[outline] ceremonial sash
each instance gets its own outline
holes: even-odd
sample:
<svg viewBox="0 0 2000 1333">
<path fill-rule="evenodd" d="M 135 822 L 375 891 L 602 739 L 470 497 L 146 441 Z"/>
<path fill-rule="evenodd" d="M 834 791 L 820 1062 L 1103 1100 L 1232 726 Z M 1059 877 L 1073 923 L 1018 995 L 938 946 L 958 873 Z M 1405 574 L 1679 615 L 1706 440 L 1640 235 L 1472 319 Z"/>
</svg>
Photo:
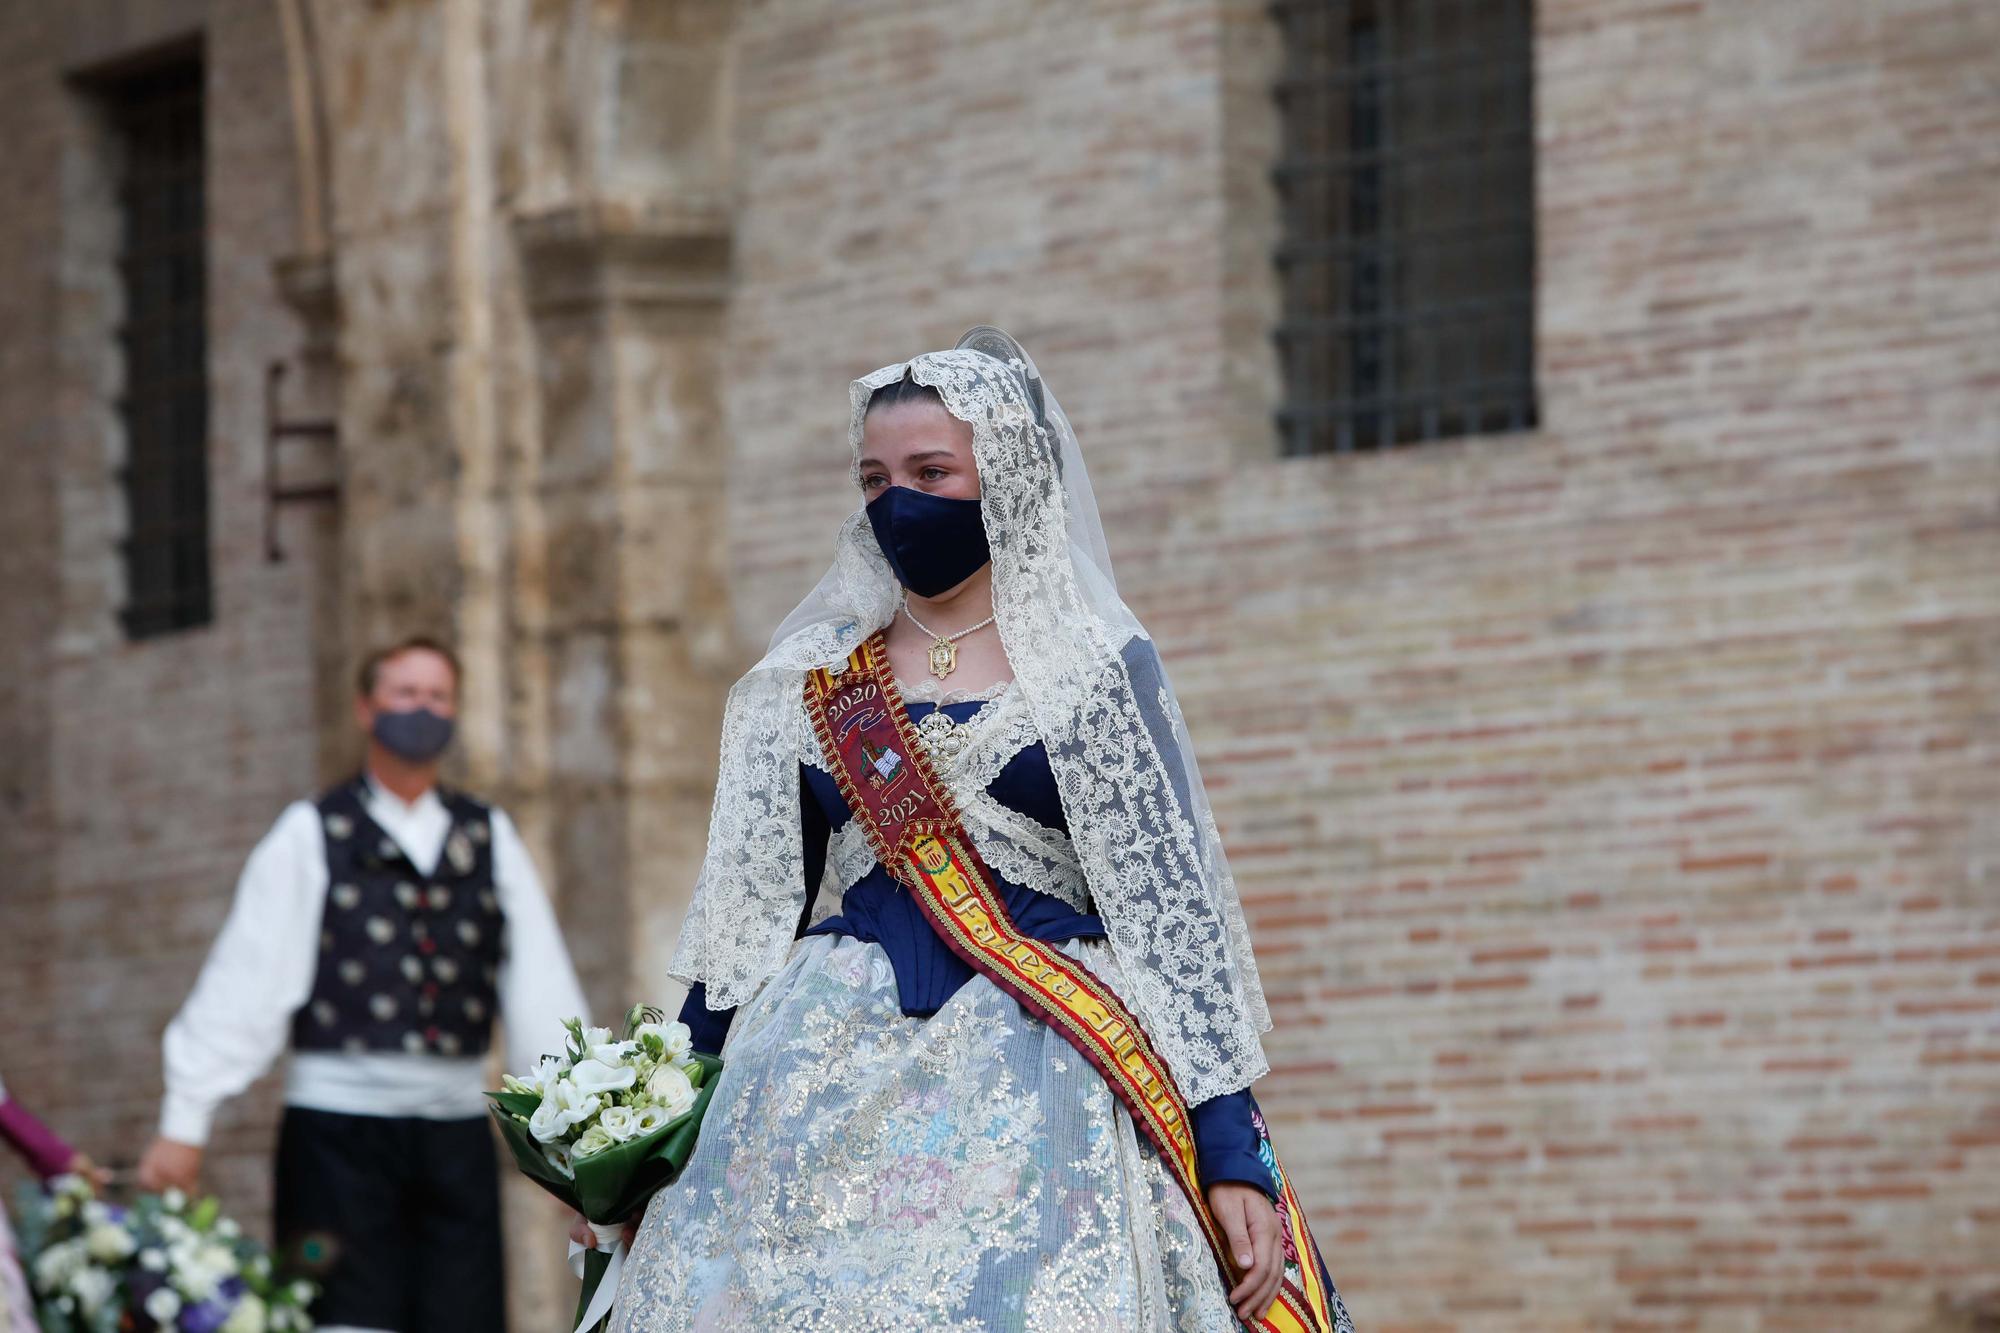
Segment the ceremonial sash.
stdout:
<svg viewBox="0 0 2000 1333">
<path fill-rule="evenodd" d="M 952 800 L 933 768 L 897 691 L 880 633 L 857 649 L 843 667 L 809 672 L 805 689 L 808 712 L 833 775 L 880 864 L 912 893 L 933 928 L 953 952 L 1065 1038 L 1106 1080 L 1186 1195 L 1225 1278 L 1225 1288 L 1240 1280 L 1240 1269 L 1202 1191 L 1189 1112 L 1168 1067 L 1119 997 L 1084 965 L 1045 942 L 1025 937 L 1015 925 L 989 871 L 966 835 Z M 1336 1333 L 1339 1302 L 1287 1176 L 1278 1163 L 1259 1115 L 1260 1153 L 1273 1176 L 1283 1240 L 1285 1279 L 1274 1305 L 1253 1327 L 1263 1333 Z"/>
</svg>

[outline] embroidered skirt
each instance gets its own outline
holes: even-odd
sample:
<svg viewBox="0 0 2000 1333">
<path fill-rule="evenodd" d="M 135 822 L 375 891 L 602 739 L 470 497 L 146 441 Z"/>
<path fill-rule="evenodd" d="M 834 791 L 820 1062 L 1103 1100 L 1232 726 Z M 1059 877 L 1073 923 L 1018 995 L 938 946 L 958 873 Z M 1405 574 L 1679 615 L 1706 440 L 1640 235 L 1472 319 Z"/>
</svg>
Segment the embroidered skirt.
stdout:
<svg viewBox="0 0 2000 1333">
<path fill-rule="evenodd" d="M 1185 1199 L 1098 1075 L 1065 1042 L 978 976 L 928 1020 L 903 1016 L 890 964 L 880 947 L 836 935 L 803 940 L 786 966 L 737 1016 L 702 1136 L 683 1178 L 653 1199 L 626 1267 L 610 1324 L 613 1333 L 676 1333 L 680 1330 L 954 1330 L 1089 1330 L 1093 1333 L 1213 1332 L 1238 1328 L 1218 1272 Z M 1083 940 L 1066 947 L 1116 988 L 1120 979 L 1108 946 Z"/>
</svg>

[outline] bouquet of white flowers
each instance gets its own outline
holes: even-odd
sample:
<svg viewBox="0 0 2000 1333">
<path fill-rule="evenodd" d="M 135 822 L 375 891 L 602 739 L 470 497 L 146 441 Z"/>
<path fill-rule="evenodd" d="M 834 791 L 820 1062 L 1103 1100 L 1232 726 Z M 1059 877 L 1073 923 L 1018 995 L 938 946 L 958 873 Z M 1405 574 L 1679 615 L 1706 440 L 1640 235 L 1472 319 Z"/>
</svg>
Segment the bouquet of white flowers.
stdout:
<svg viewBox="0 0 2000 1333">
<path fill-rule="evenodd" d="M 221 1212 L 214 1197 L 192 1205 L 178 1189 L 140 1197 L 128 1207 L 101 1201 L 85 1178 L 65 1174 L 46 1187 L 24 1186 L 18 1202 L 18 1239 L 33 1291 L 40 1328 L 48 1333 L 303 1333 L 314 1327 L 306 1311 L 317 1291 L 311 1283 L 279 1279 L 267 1253 Z"/>
<path fill-rule="evenodd" d="M 722 1062 L 691 1050 L 689 1029 L 649 1006 L 638 1006 L 628 1013 L 622 1035 L 569 1020 L 570 1038 L 563 1052 L 544 1056 L 532 1072 L 503 1076 L 501 1091 L 488 1093 L 499 1127 L 521 1171 L 594 1224 L 600 1245 L 584 1255 L 577 1329 L 597 1328 L 608 1315 L 622 1253 L 617 1231 L 685 1167 Z"/>
</svg>

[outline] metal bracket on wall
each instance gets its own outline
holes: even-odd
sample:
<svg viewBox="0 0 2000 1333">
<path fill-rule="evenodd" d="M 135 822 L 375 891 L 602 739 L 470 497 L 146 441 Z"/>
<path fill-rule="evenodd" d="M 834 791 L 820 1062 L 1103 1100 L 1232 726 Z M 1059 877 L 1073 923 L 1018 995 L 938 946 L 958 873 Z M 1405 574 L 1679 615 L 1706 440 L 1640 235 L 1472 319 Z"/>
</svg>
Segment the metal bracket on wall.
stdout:
<svg viewBox="0 0 2000 1333">
<path fill-rule="evenodd" d="M 338 500 L 341 488 L 338 479 L 291 485 L 279 483 L 279 446 L 288 439 L 318 439 L 336 445 L 339 425 L 335 419 L 285 419 L 280 412 L 280 390 L 289 369 L 283 360 L 273 360 L 267 367 L 265 382 L 265 411 L 267 427 L 265 446 L 266 481 L 265 550 L 268 563 L 281 563 L 286 557 L 279 540 L 277 518 L 280 504 Z"/>
</svg>

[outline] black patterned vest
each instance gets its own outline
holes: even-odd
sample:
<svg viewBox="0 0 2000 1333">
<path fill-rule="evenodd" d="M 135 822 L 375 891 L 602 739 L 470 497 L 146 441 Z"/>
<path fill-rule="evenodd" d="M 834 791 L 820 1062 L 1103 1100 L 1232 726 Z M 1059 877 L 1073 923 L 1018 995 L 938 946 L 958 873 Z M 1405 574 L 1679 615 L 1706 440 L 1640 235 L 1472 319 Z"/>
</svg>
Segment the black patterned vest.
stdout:
<svg viewBox="0 0 2000 1333">
<path fill-rule="evenodd" d="M 330 789 L 319 801 L 329 877 L 315 981 L 309 1001 L 293 1016 L 292 1046 L 299 1051 L 402 1052 L 453 1056 L 480 1055 L 489 1045 L 504 921 L 493 883 L 490 810 L 461 793 L 437 791 L 453 822 L 433 872 L 425 877 L 365 811 L 365 780 L 357 778 Z"/>
</svg>

